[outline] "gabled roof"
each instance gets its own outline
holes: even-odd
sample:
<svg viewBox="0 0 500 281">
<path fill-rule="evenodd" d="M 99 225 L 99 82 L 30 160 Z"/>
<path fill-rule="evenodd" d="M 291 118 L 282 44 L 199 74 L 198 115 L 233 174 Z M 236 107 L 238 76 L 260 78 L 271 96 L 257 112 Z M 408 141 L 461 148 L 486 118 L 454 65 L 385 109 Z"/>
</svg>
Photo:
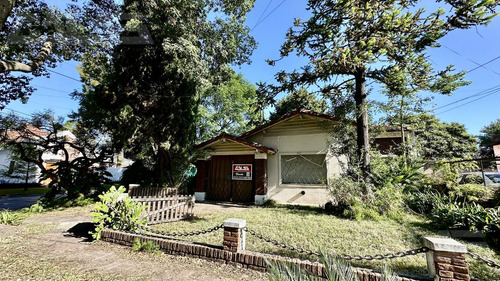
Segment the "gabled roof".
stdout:
<svg viewBox="0 0 500 281">
<path fill-rule="evenodd" d="M 340 119 L 331 116 L 326 114 L 317 113 L 310 110 L 302 109 L 297 109 L 277 119 L 260 126 L 243 134 L 238 137 L 241 139 L 245 139 L 258 133 L 271 127 L 297 116 L 301 115 L 305 115 L 326 120 L 333 121 L 340 121 Z"/>
<path fill-rule="evenodd" d="M 224 133 L 214 138 L 200 144 L 196 146 L 196 149 L 202 149 L 219 142 L 224 142 L 228 140 L 251 148 L 256 149 L 260 151 L 265 153 L 269 153 L 273 154 L 276 153 L 276 150 L 272 148 L 266 147 L 260 144 L 254 142 L 250 142 L 234 136 Z"/>
</svg>

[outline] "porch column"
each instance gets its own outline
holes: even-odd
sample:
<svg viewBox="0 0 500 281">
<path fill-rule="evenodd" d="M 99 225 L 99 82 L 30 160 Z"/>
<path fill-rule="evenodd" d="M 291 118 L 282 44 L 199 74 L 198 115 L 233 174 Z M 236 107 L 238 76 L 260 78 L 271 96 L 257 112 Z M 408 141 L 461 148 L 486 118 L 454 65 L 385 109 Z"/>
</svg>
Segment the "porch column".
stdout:
<svg viewBox="0 0 500 281">
<path fill-rule="evenodd" d="M 267 190 L 267 153 L 256 153 L 255 156 L 255 175 L 254 173 L 255 179 L 255 205 L 262 205 L 268 199 Z"/>
<path fill-rule="evenodd" d="M 202 202 L 205 201 L 206 193 L 206 188 L 208 160 L 204 159 L 197 159 L 195 165 L 197 169 L 196 179 L 195 196 L 196 201 Z"/>
</svg>

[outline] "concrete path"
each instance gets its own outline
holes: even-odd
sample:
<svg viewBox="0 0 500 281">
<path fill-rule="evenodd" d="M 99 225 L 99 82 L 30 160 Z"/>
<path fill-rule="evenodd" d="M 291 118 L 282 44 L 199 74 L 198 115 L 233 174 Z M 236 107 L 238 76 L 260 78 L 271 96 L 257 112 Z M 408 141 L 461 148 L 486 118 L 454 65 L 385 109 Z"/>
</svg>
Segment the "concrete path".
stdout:
<svg viewBox="0 0 500 281">
<path fill-rule="evenodd" d="M 42 194 L 34 194 L 30 195 L 14 195 L 0 196 L 0 211 L 4 209 L 14 210 L 18 210 L 23 208 L 28 207 L 36 203 L 40 197 L 44 195 Z"/>
</svg>

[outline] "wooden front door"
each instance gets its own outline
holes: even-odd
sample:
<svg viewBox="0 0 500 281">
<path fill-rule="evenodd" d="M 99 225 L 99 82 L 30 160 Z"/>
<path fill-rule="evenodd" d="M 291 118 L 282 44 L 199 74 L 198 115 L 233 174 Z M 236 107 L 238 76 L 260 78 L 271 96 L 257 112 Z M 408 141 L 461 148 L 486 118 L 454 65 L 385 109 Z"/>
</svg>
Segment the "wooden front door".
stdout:
<svg viewBox="0 0 500 281">
<path fill-rule="evenodd" d="M 207 192 L 207 200 L 242 202 L 254 202 L 254 177 L 252 174 L 252 180 L 232 180 L 231 178 L 232 164 L 254 164 L 254 155 L 234 155 L 232 156 L 212 156 L 209 166 L 209 170 Z"/>
</svg>

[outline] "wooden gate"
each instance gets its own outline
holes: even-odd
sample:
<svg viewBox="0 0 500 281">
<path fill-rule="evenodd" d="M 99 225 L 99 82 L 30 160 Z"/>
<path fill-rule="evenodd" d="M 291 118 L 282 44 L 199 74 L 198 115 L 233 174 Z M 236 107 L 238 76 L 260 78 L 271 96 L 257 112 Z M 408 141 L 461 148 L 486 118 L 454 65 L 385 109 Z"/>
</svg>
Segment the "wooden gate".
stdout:
<svg viewBox="0 0 500 281">
<path fill-rule="evenodd" d="M 252 180 L 232 180 L 231 178 L 232 164 L 254 164 L 254 155 L 235 155 L 231 156 L 212 156 L 209 166 L 207 193 L 207 200 L 242 202 L 254 202 L 254 177 L 252 174 Z"/>
</svg>

